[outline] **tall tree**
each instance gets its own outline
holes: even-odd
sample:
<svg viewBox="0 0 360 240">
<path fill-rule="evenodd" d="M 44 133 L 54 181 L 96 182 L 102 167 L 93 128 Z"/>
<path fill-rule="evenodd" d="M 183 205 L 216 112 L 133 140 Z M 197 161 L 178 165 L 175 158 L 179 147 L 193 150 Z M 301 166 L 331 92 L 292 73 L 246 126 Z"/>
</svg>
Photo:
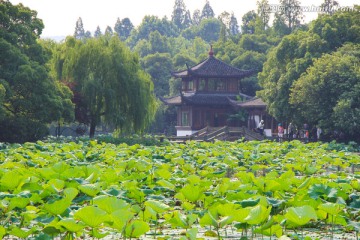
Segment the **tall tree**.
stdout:
<svg viewBox="0 0 360 240">
<path fill-rule="evenodd" d="M 85 34 L 85 39 L 88 39 L 92 37 L 91 34 L 91 32 L 90 31 L 86 31 Z"/>
<path fill-rule="evenodd" d="M 210 7 L 210 3 L 209 0 L 206 0 L 206 2 L 202 10 L 201 15 L 201 19 L 215 18 L 215 14 L 211 6 Z"/>
<path fill-rule="evenodd" d="M 185 16 L 185 18 L 183 24 L 184 29 L 189 28 L 191 25 L 192 27 L 193 22 L 192 21 L 190 10 L 187 10 Z"/>
<path fill-rule="evenodd" d="M 360 138 L 357 133 L 360 131 L 360 75 L 359 67 L 360 63 L 360 44 L 347 44 L 340 48 L 335 52 L 331 54 L 327 54 L 316 60 L 312 66 L 294 83 L 291 94 L 290 101 L 296 108 L 303 118 L 307 119 L 307 123 L 319 125 L 326 132 L 330 132 L 336 130 L 341 131 L 354 140 L 360 140 Z"/>
<path fill-rule="evenodd" d="M 138 31 L 133 31 L 133 32 L 128 40 L 128 41 L 131 46 L 135 46 L 137 42 L 141 40 L 142 39 L 149 39 L 150 33 L 156 31 L 157 31 L 162 35 L 168 37 L 172 37 L 177 36 L 179 32 L 176 26 L 170 21 L 165 17 L 161 19 L 160 19 L 156 16 L 145 16 L 142 21 L 138 28 L 136 30 Z"/>
<path fill-rule="evenodd" d="M 175 0 L 175 2 L 172 13 L 171 20 L 179 29 L 184 29 L 185 27 L 184 28 L 185 17 L 187 12 L 185 4 L 183 0 Z"/>
<path fill-rule="evenodd" d="M 199 25 L 201 21 L 201 13 L 199 9 L 197 9 L 193 12 L 192 21 L 194 25 Z"/>
<path fill-rule="evenodd" d="M 238 35 L 240 33 L 239 28 L 238 22 L 236 16 L 235 18 L 234 13 L 232 13 L 230 18 L 229 27 L 229 31 L 230 35 Z"/>
<path fill-rule="evenodd" d="M 170 54 L 166 53 L 154 53 L 156 54 L 152 54 L 148 55 L 142 59 L 142 64 L 146 72 L 150 74 L 153 82 L 154 84 L 154 92 L 156 96 L 163 97 L 169 95 L 169 81 L 171 77 L 171 75 L 169 69 L 173 69 L 172 60 Z"/>
<path fill-rule="evenodd" d="M 59 82 L 53 80 L 49 74 L 48 69 L 46 65 L 51 57 L 51 50 L 44 47 L 39 39 L 41 33 L 44 26 L 42 21 L 37 16 L 37 12 L 21 5 L 13 5 L 8 1 L 1 1 L 0 14 L 0 44 L 0 127 L 0 142 L 17 142 L 34 141 L 45 136 L 48 130 L 46 125 L 61 118 L 67 121 L 73 120 L 73 106 L 71 102 L 71 93 L 67 87 Z"/>
<path fill-rule="evenodd" d="M 124 41 L 130 36 L 131 32 L 134 28 L 134 26 L 129 18 L 125 18 L 120 21 L 120 19 L 118 18 L 114 28 L 115 31 L 122 41 Z"/>
<path fill-rule="evenodd" d="M 77 43 L 73 44 L 73 40 L 69 39 L 63 44 L 64 50 L 57 55 L 60 56 L 54 64 L 62 66 L 58 68 L 58 74 L 74 83 L 74 91 L 78 92 L 83 99 L 84 106 L 87 117 L 90 123 L 90 137 L 94 136 L 96 126 L 103 122 L 119 129 L 123 132 L 140 132 L 144 130 L 152 120 L 156 111 L 156 102 L 153 92 L 153 85 L 149 77 L 141 68 L 136 55 L 131 52 L 118 37 L 106 38 L 103 37 L 91 39 L 81 44 Z"/>
<path fill-rule="evenodd" d="M 208 19 L 203 19 L 198 27 L 197 35 L 199 36 L 209 43 L 216 41 L 219 39 L 221 27 L 222 25 L 221 21 L 215 18 L 212 18 Z"/>
<path fill-rule="evenodd" d="M 94 34 L 95 39 L 96 38 L 98 38 L 103 35 L 102 34 L 101 30 L 99 26 L 98 25 Z"/>
<path fill-rule="evenodd" d="M 107 26 L 105 30 L 105 35 L 109 35 L 112 36 L 113 35 L 113 31 L 111 27 L 109 26 Z"/>
<path fill-rule="evenodd" d="M 85 38 L 85 32 L 82 19 L 80 16 L 76 22 L 75 30 L 74 35 L 74 36 L 76 39 L 80 39 L 81 40 Z"/>
<path fill-rule="evenodd" d="M 257 3 L 257 14 L 261 21 L 262 25 L 262 29 L 265 30 L 268 26 L 270 18 L 270 13 L 268 9 L 269 9 L 269 4 L 268 0 L 258 0 Z"/>
<path fill-rule="evenodd" d="M 166 37 L 161 35 L 158 31 L 153 31 L 155 32 L 150 33 L 149 40 L 150 45 L 151 53 L 165 53 L 170 51 L 169 46 L 167 42 L 167 38 Z"/>
<path fill-rule="evenodd" d="M 274 16 L 273 24 L 273 28 L 272 29 L 275 35 L 281 37 L 291 33 L 291 29 L 286 24 L 284 16 L 276 12 Z"/>
<path fill-rule="evenodd" d="M 257 93 L 268 105 L 269 112 L 279 120 L 290 120 L 297 116 L 296 121 L 305 121 L 304 115 L 300 114 L 295 106 L 290 104 L 290 90 L 295 82 L 302 76 L 313 63 L 315 59 L 319 58 L 322 54 L 334 51 L 345 43 L 348 42 L 360 43 L 359 18 L 358 12 L 337 12 L 333 15 L 322 15 L 317 19 L 311 23 L 308 31 L 298 31 L 282 38 L 280 44 L 269 52 L 262 72 L 258 74 L 259 82 L 262 90 Z"/>
<path fill-rule="evenodd" d="M 242 20 L 242 24 L 241 29 L 242 27 L 242 33 L 245 34 L 254 34 L 255 32 L 255 28 L 257 15 L 254 10 L 252 10 L 243 15 Z"/>
<path fill-rule="evenodd" d="M 321 5 L 322 10 L 326 13 L 332 15 L 336 10 L 335 8 L 339 6 L 339 3 L 337 1 L 333 0 L 324 0 L 324 1 Z"/>
<path fill-rule="evenodd" d="M 284 20 L 288 28 L 292 31 L 299 27 L 302 19 L 303 19 L 303 16 L 302 11 L 300 5 L 300 1 L 296 0 L 280 0 L 281 10 L 279 14 Z"/>
</svg>

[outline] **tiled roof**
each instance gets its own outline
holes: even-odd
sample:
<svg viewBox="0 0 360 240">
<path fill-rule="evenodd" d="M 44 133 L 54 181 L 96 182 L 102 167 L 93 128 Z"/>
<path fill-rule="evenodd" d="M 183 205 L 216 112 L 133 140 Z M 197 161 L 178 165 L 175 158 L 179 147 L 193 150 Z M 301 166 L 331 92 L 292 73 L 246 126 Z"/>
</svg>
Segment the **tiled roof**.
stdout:
<svg viewBox="0 0 360 240">
<path fill-rule="evenodd" d="M 252 107 L 257 106 L 266 107 L 266 104 L 261 101 L 263 100 L 256 98 L 258 99 L 252 98 L 249 100 L 250 96 L 244 94 L 214 93 L 200 93 L 193 92 L 189 93 L 183 93 L 177 96 L 168 98 L 160 98 L 161 101 L 168 105 L 181 105 L 185 103 L 189 104 L 198 105 L 215 105 L 219 106 L 220 105 L 224 106 L 227 105 L 231 105 L 235 107 Z M 246 101 L 236 101 L 240 97 L 247 99 Z"/>
<path fill-rule="evenodd" d="M 190 104 L 199 105 L 218 105 L 216 106 L 223 105 L 229 105 L 229 99 L 235 100 L 237 95 L 235 94 L 214 93 L 198 93 L 188 94 L 189 93 L 182 95 L 183 99 L 183 102 Z"/>
<path fill-rule="evenodd" d="M 242 70 L 232 66 L 218 59 L 211 55 L 207 59 L 198 64 L 197 65 L 182 71 L 177 72 L 173 72 L 172 75 L 176 77 L 182 78 L 190 75 L 202 77 L 210 77 L 233 78 L 243 78 L 251 75 L 255 72 L 251 70 Z"/>
<path fill-rule="evenodd" d="M 236 107 L 249 108 L 266 108 L 267 104 L 261 99 L 259 98 L 253 98 L 253 99 L 246 101 L 241 102 L 237 101 L 231 101 L 231 104 Z"/>
<path fill-rule="evenodd" d="M 167 98 L 160 98 L 161 101 L 168 105 L 181 105 L 182 101 L 180 100 L 182 100 L 180 95 L 178 96 Z"/>
</svg>

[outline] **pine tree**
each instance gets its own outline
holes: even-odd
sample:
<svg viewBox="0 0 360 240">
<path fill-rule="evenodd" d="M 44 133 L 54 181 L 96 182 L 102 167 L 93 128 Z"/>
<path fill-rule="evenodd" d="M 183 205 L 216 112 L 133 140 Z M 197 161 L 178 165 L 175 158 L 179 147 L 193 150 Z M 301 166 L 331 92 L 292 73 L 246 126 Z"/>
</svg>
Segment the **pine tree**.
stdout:
<svg viewBox="0 0 360 240">
<path fill-rule="evenodd" d="M 215 14 L 211 6 L 210 5 L 209 1 L 207 0 L 205 5 L 202 10 L 201 15 L 201 19 L 212 18 L 216 17 L 215 16 Z"/>
<path fill-rule="evenodd" d="M 192 23 L 195 25 L 199 25 L 201 21 L 201 13 L 199 9 L 197 9 L 193 12 Z"/>
<path fill-rule="evenodd" d="M 85 37 L 85 31 L 83 25 L 82 19 L 83 18 L 79 17 L 76 23 L 75 31 L 74 33 L 74 37 L 78 39 L 84 39 Z"/>
<path fill-rule="evenodd" d="M 114 30 L 117 34 L 120 39 L 121 39 L 121 22 L 120 18 L 117 18 L 117 20 L 114 27 Z"/>
<path fill-rule="evenodd" d="M 185 18 L 183 24 L 184 29 L 185 29 L 191 26 L 192 24 L 191 14 L 189 10 L 187 10 L 185 16 Z"/>
<path fill-rule="evenodd" d="M 300 21 L 302 20 L 303 16 L 302 11 L 300 7 L 300 1 L 296 0 L 280 0 L 280 1 L 281 8 L 280 15 L 284 20 L 287 26 L 291 31 L 295 30 L 296 27 L 300 26 Z"/>
<path fill-rule="evenodd" d="M 232 13 L 231 16 L 229 26 L 229 31 L 230 35 L 238 35 L 240 33 L 239 28 L 238 22 L 236 16 L 235 18 L 234 13 Z"/>
<path fill-rule="evenodd" d="M 254 10 L 252 10 L 243 15 L 242 20 L 242 33 L 247 34 L 254 34 L 255 32 L 255 27 L 257 15 Z"/>
<path fill-rule="evenodd" d="M 114 28 L 114 30 L 122 41 L 124 41 L 129 37 L 131 32 L 134 28 L 134 27 L 129 18 L 125 18 L 120 21 L 120 19 L 118 18 Z"/>
<path fill-rule="evenodd" d="M 268 26 L 269 21 L 270 17 L 270 12 L 268 11 L 269 7 L 269 3 L 268 0 L 258 0 L 257 3 L 257 8 L 258 6 L 257 13 L 262 22 L 263 26 L 263 30 L 265 30 Z"/>
<path fill-rule="evenodd" d="M 185 19 L 186 11 L 187 13 L 185 4 L 183 0 L 175 0 L 174 9 L 173 7 L 172 17 L 171 21 L 180 29 L 184 29 L 183 22 L 184 24 Z"/>
<path fill-rule="evenodd" d="M 336 10 L 335 7 L 339 6 L 339 3 L 337 1 L 333 0 L 324 0 L 324 1 L 321 5 L 322 10 L 326 13 L 332 15 L 335 11 Z"/>
<path fill-rule="evenodd" d="M 95 39 L 96 38 L 98 38 L 103 35 L 102 34 L 101 30 L 99 26 L 97 26 L 97 28 L 94 34 Z"/>
<path fill-rule="evenodd" d="M 91 32 L 90 31 L 86 31 L 85 36 L 86 39 L 88 39 L 92 37 L 91 34 Z"/>
<path fill-rule="evenodd" d="M 113 31 L 111 27 L 109 26 L 107 26 L 105 31 L 105 35 L 111 35 L 109 36 L 113 35 Z"/>
</svg>

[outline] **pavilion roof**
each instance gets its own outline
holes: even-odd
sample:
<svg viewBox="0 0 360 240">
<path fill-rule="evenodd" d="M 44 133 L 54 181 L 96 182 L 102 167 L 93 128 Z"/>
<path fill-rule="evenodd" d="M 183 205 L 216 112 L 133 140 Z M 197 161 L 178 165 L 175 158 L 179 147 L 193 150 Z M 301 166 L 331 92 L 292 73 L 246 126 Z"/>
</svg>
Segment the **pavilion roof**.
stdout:
<svg viewBox="0 0 360 240">
<path fill-rule="evenodd" d="M 221 106 L 230 105 L 230 100 L 236 101 L 238 94 L 220 93 L 199 93 L 193 92 L 191 93 L 182 93 L 181 95 L 169 98 L 163 98 L 161 99 L 165 104 L 170 105 L 179 105 L 183 104 L 196 105 L 202 105 Z"/>
<path fill-rule="evenodd" d="M 203 61 L 196 65 L 190 68 L 188 66 L 186 70 L 171 73 L 175 77 L 183 78 L 190 76 L 206 77 L 223 78 L 242 78 L 247 77 L 255 73 L 253 70 L 242 70 L 238 68 L 232 66 L 214 57 L 213 53 L 211 48 L 209 53 L 209 57 Z"/>
<path fill-rule="evenodd" d="M 241 108 L 266 108 L 267 105 L 261 98 L 255 97 L 251 99 L 246 101 L 238 101 L 230 100 L 230 102 L 234 107 Z"/>
</svg>

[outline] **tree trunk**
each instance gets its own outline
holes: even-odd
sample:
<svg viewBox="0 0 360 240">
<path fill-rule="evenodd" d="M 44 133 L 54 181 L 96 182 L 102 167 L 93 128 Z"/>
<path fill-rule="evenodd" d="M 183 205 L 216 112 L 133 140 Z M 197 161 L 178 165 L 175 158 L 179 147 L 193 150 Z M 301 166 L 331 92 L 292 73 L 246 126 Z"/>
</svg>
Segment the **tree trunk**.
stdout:
<svg viewBox="0 0 360 240">
<path fill-rule="evenodd" d="M 92 138 L 94 137 L 96 125 L 95 121 L 91 121 L 90 126 L 90 130 L 89 137 Z"/>
</svg>

